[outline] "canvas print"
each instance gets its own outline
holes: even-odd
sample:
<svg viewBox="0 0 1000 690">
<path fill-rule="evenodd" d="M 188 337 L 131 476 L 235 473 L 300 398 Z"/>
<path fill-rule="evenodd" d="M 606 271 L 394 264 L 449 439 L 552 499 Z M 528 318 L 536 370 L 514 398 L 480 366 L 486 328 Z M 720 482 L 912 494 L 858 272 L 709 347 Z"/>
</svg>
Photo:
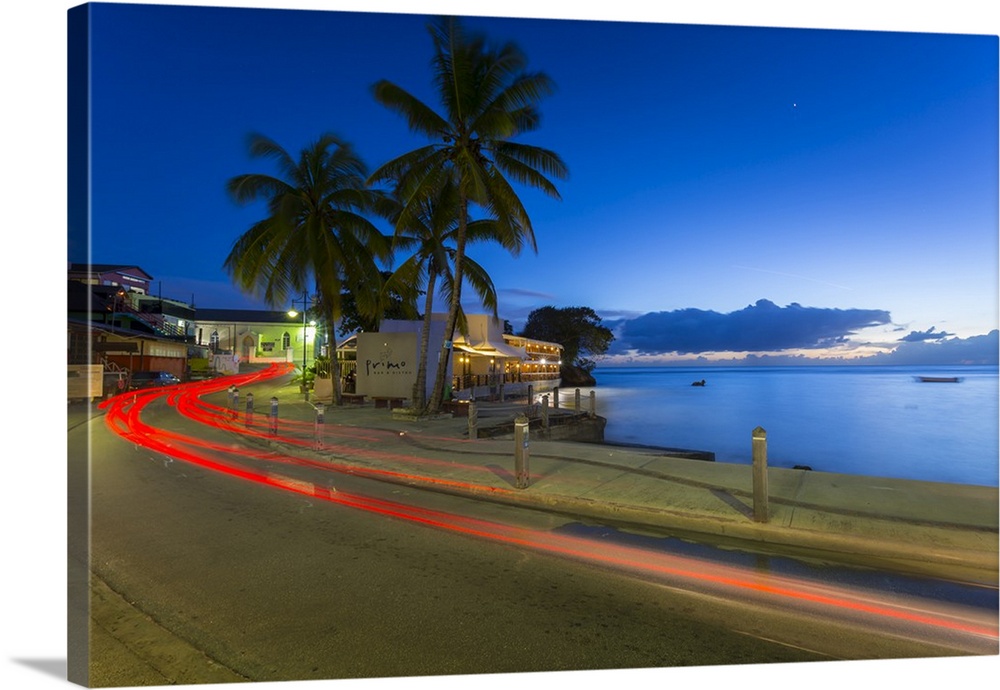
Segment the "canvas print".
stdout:
<svg viewBox="0 0 1000 690">
<path fill-rule="evenodd" d="M 810 678 L 853 662 L 996 657 L 998 653 L 998 45 L 997 35 L 498 17 L 479 7 L 465 15 L 97 3 L 68 10 L 69 193 L 67 303 L 69 681 L 89 688 L 366 679 L 486 679 L 496 674 L 800 665 Z"/>
</svg>

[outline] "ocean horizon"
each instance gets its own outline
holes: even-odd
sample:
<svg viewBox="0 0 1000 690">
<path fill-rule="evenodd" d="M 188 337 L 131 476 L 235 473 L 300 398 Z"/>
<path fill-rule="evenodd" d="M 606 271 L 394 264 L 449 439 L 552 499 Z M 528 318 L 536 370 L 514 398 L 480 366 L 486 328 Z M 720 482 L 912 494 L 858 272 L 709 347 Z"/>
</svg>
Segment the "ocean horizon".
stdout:
<svg viewBox="0 0 1000 690">
<path fill-rule="evenodd" d="M 580 390 L 585 395 L 595 390 L 597 414 L 607 419 L 605 442 L 713 452 L 718 462 L 751 464 L 751 433 L 758 425 L 767 431 L 769 467 L 807 466 L 817 471 L 997 487 L 1000 450 L 1000 393 L 997 366 L 903 366 L 881 365 L 748 366 L 598 367 L 593 372 L 597 386 Z M 920 376 L 959 378 L 957 383 L 920 382 Z M 705 386 L 691 385 L 704 380 Z"/>
</svg>

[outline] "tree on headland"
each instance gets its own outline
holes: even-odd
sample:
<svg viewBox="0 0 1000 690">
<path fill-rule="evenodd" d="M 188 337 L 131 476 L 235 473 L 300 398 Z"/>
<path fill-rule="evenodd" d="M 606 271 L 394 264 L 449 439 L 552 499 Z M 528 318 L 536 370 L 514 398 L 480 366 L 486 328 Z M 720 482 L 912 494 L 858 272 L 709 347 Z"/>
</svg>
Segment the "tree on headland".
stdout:
<svg viewBox="0 0 1000 690">
<path fill-rule="evenodd" d="M 397 228 L 406 228 L 421 213 L 421 205 L 449 180 L 456 182 L 458 195 L 457 218 L 449 306 L 439 361 L 446 362 L 451 354 L 449 346 L 459 318 L 462 286 L 466 270 L 466 247 L 471 207 L 475 205 L 512 233 L 520 233 L 527 244 L 537 251 L 532 223 L 511 182 L 532 186 L 555 198 L 561 198 L 549 177 L 566 178 L 568 169 L 558 155 L 546 149 L 512 141 L 518 135 L 536 130 L 541 122 L 537 103 L 555 87 L 546 74 L 525 72 L 527 58 L 512 42 L 493 48 L 482 35 L 465 33 L 457 18 L 443 18 L 429 27 L 435 51 L 432 60 L 433 78 L 443 110 L 440 114 L 404 89 L 384 79 L 373 86 L 375 100 L 405 117 L 411 130 L 426 136 L 433 142 L 388 161 L 371 175 L 371 181 L 396 180 L 402 208 L 397 218 Z M 446 366 L 439 367 L 426 411 L 437 412 L 443 400 Z"/>
<path fill-rule="evenodd" d="M 391 259 L 390 242 L 367 217 L 381 210 L 384 195 L 367 187 L 367 167 L 349 144 L 328 132 L 302 150 L 297 159 L 269 138 L 254 133 L 249 139 L 250 156 L 272 160 L 278 174 L 250 173 L 230 178 L 226 189 L 238 203 L 245 204 L 260 200 L 266 201 L 266 215 L 237 238 L 224 264 L 237 286 L 274 307 L 285 307 L 293 296 L 312 290 L 330 325 L 336 323 L 342 314 L 342 294 L 346 288 L 354 295 L 359 311 L 369 316 L 379 309 L 380 263 Z M 338 358 L 332 357 L 335 404 L 341 404 L 340 369 Z"/>
<path fill-rule="evenodd" d="M 601 324 L 601 319 L 591 308 L 583 307 L 556 308 L 550 305 L 531 312 L 520 335 L 524 337 L 556 343 L 563 345 L 563 359 L 561 369 L 564 378 L 572 378 L 584 371 L 588 376 L 597 363 L 589 357 L 605 354 L 615 338 L 611 330 Z"/>
</svg>

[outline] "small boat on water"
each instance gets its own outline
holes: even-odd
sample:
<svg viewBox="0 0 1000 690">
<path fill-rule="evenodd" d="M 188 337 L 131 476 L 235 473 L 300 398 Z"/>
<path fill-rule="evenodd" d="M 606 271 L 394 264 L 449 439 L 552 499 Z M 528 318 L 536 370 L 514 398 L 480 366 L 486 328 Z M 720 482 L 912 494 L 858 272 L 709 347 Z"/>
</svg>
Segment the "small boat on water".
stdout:
<svg viewBox="0 0 1000 690">
<path fill-rule="evenodd" d="M 939 383 L 957 383 L 962 381 L 961 377 L 954 376 L 948 377 L 922 376 L 916 376 L 916 380 L 920 382 Z"/>
</svg>

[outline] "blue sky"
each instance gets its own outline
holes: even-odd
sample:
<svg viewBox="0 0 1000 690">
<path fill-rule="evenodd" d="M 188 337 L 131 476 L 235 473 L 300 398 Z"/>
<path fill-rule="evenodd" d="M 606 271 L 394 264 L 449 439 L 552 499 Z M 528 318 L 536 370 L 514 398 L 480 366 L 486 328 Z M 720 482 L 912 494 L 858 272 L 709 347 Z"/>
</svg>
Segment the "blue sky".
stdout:
<svg viewBox="0 0 1000 690">
<path fill-rule="evenodd" d="M 532 68 L 548 72 L 559 90 L 542 102 L 543 126 L 527 140 L 558 151 L 571 169 L 558 202 L 526 189 L 523 195 L 535 227 L 539 251 L 515 259 L 496 248 L 475 248 L 473 256 L 490 270 L 500 295 L 500 315 L 519 327 L 532 308 L 590 306 L 617 332 L 614 361 L 645 362 L 699 358 L 731 360 L 752 353 L 786 357 L 882 356 L 907 340 L 938 345 L 984 335 L 998 328 L 997 29 L 963 33 L 714 26 L 684 23 L 468 18 L 467 27 L 520 44 Z M 225 181 L 240 173 L 271 170 L 246 155 L 246 135 L 257 130 L 295 152 L 326 130 L 350 140 L 371 168 L 423 142 L 409 133 L 403 120 L 373 101 L 370 85 L 386 77 L 435 105 L 428 66 L 431 48 L 424 15 L 100 4 L 94 8 L 92 60 L 93 165 L 92 260 L 137 264 L 154 276 L 161 293 L 206 307 L 258 306 L 233 289 L 221 265 L 234 239 L 263 213 L 261 207 L 239 208 L 224 194 Z"/>
</svg>

